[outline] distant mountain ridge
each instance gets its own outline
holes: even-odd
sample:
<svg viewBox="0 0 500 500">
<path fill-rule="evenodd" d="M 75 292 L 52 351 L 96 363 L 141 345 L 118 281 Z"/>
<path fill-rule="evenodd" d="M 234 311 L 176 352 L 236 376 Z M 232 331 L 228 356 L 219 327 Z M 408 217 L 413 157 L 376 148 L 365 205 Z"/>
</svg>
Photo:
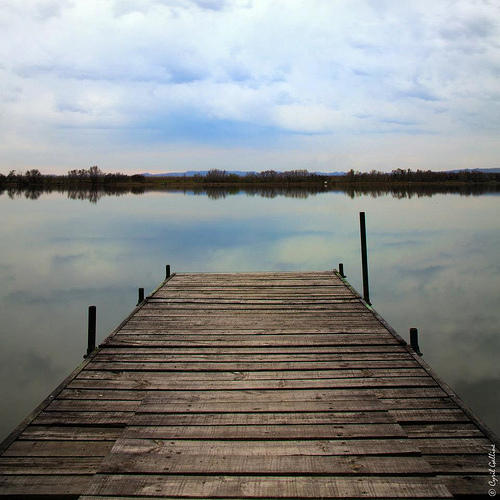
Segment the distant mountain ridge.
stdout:
<svg viewBox="0 0 500 500">
<path fill-rule="evenodd" d="M 148 177 L 181 177 L 185 176 L 188 177 L 192 177 L 196 175 L 205 175 L 210 171 L 206 170 L 200 171 L 191 170 L 184 172 L 174 172 L 154 174 L 148 173 L 142 173 L 143 176 Z M 226 170 L 227 175 L 232 174 L 237 175 L 242 177 L 248 174 L 257 174 L 260 172 L 254 171 L 248 171 Z M 308 172 L 311 174 L 321 175 L 338 176 L 346 175 L 346 172 Z M 275 172 L 282 173 L 282 171 L 277 171 Z"/>
</svg>

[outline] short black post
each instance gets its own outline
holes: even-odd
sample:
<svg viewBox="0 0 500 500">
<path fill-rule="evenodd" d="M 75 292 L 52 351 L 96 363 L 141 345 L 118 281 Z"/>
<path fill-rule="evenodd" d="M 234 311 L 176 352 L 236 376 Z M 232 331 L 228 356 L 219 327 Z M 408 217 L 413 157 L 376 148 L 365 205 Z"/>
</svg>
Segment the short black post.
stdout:
<svg viewBox="0 0 500 500">
<path fill-rule="evenodd" d="M 88 345 L 87 352 L 85 357 L 89 356 L 91 352 L 93 352 L 95 348 L 96 344 L 96 306 L 89 306 L 88 313 Z"/>
<path fill-rule="evenodd" d="M 418 329 L 416 328 L 410 328 L 410 344 L 413 350 L 420 356 L 422 356 L 422 354 L 419 347 L 418 340 Z"/>
<path fill-rule="evenodd" d="M 144 301 L 144 288 L 139 288 L 138 291 L 138 304 L 139 304 Z"/>
<path fill-rule="evenodd" d="M 170 267 L 170 265 L 166 265 L 166 278 L 169 278 L 171 274 Z"/>
<path fill-rule="evenodd" d="M 344 273 L 344 268 L 343 263 L 339 263 L 339 273 L 342 278 L 345 278 L 346 277 Z"/>
<path fill-rule="evenodd" d="M 367 249 L 366 238 L 366 233 L 365 212 L 360 212 L 360 222 L 361 244 L 362 267 L 363 283 L 363 299 L 369 304 L 371 304 L 369 294 L 368 269 Z"/>
</svg>

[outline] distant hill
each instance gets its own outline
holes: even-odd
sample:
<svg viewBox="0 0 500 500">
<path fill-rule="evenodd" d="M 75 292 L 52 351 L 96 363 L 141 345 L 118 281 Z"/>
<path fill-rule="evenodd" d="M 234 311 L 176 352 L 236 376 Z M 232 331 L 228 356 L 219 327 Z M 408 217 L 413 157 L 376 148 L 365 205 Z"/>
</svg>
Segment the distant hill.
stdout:
<svg viewBox="0 0 500 500">
<path fill-rule="evenodd" d="M 453 170 L 447 171 L 453 173 L 458 173 L 464 171 L 472 171 L 476 170 L 485 173 L 500 173 L 500 168 L 480 168 L 476 169 L 463 169 Z"/>
<path fill-rule="evenodd" d="M 181 177 L 185 176 L 188 177 L 192 177 L 196 175 L 205 175 L 209 172 L 207 170 L 201 171 L 190 170 L 192 171 L 180 172 L 174 172 L 154 174 L 146 173 L 141 174 L 147 177 Z M 226 171 L 227 174 L 235 174 L 241 176 L 245 175 L 253 172 L 233 171 Z M 257 173 L 256 171 L 252 173 Z"/>
<path fill-rule="evenodd" d="M 193 171 L 179 172 L 172 172 L 155 174 L 147 173 L 140 174 L 146 177 L 181 177 L 185 176 L 188 177 L 192 177 L 196 175 L 205 175 L 209 172 L 207 170 L 201 171 Z M 255 171 L 231 171 L 227 170 L 226 173 L 240 176 L 244 176 L 248 174 L 254 173 L 255 174 L 260 173 Z M 312 174 L 322 175 L 337 176 L 345 175 L 345 172 L 309 172 Z M 282 171 L 276 171 L 280 173 Z"/>
</svg>

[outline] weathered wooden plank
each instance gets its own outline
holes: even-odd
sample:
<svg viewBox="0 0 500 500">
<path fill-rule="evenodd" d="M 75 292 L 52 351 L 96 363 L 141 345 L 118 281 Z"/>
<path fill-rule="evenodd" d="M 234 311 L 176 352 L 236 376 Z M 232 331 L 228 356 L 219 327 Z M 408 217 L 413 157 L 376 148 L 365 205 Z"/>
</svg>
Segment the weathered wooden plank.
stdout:
<svg viewBox="0 0 500 500">
<path fill-rule="evenodd" d="M 191 281 L 200 281 L 208 283 L 213 283 L 218 281 L 233 280 L 239 281 L 244 279 L 253 280 L 280 280 L 285 279 L 289 281 L 296 280 L 321 279 L 327 279 L 329 283 L 338 284 L 343 284 L 342 280 L 332 271 L 309 271 L 297 273 L 267 271 L 265 272 L 253 272 L 231 273 L 177 273 L 171 277 L 169 281 L 164 285 L 167 287 L 176 282 L 187 283 Z"/>
<path fill-rule="evenodd" d="M 441 398 L 446 397 L 446 393 L 439 387 L 405 387 L 403 388 L 377 388 L 368 391 L 361 388 L 341 389 L 319 389 L 313 388 L 302 390 L 292 390 L 284 389 L 277 392 L 273 390 L 223 391 L 162 391 L 158 390 L 157 392 L 178 402 L 189 402 L 208 401 L 225 402 L 250 401 L 259 402 L 277 399 L 281 401 L 309 401 L 313 400 L 332 401 L 340 399 L 357 399 L 361 397 L 367 397 L 384 399 L 405 398 Z M 60 398 L 68 399 L 85 399 L 98 400 L 102 399 L 113 400 L 111 399 L 140 401 L 149 393 L 145 389 L 127 390 L 91 388 L 69 388 L 61 391 Z"/>
<path fill-rule="evenodd" d="M 423 377 L 425 374 L 414 360 L 378 361 L 363 361 L 343 362 L 329 361 L 311 362 L 307 361 L 293 362 L 240 362 L 236 361 L 228 362 L 203 362 L 193 361 L 171 362 L 145 361 L 135 362 L 115 355 L 104 361 L 103 356 L 97 358 L 101 361 L 95 361 L 87 366 L 85 372 L 94 371 L 149 371 L 172 372 L 220 372 L 233 371 L 246 372 L 250 371 L 259 372 L 274 370 L 282 372 L 304 370 L 302 371 L 346 370 L 351 371 L 356 369 L 378 371 L 385 369 L 394 373 L 401 369 L 410 368 L 417 370 Z"/>
<path fill-rule="evenodd" d="M 136 426 L 215 426 L 246 425 L 300 425 L 337 424 L 363 424 L 395 423 L 393 418 L 387 412 L 382 411 L 378 412 L 321 412 L 265 413 L 261 412 L 243 413 L 211 413 L 167 414 L 152 412 L 143 412 L 134 416 L 130 424 Z"/>
<path fill-rule="evenodd" d="M 181 287 L 168 290 L 161 290 L 149 300 L 180 299 L 188 299 L 204 298 L 213 300 L 216 299 L 251 299 L 255 298 L 272 300 L 279 299 L 298 300 L 302 298 L 307 299 L 313 299 L 336 300 L 342 299 L 351 300 L 357 297 L 348 291 L 344 290 L 340 287 L 319 288 L 309 287 L 308 289 L 302 288 L 298 290 L 281 288 L 264 288 L 259 290 L 246 288 L 218 288 L 216 287 L 194 288 L 187 290 Z"/>
<path fill-rule="evenodd" d="M 341 478 L 296 476 L 289 477 L 247 476 L 171 476 L 166 482 L 164 475 L 117 475 L 97 475 L 84 493 L 88 495 L 147 495 L 155 497 L 212 498 L 297 498 L 400 498 L 408 497 L 415 498 L 452 498 L 447 488 L 434 478 L 423 477 L 419 478 L 408 477 L 386 478 L 373 478 L 369 481 L 361 481 L 357 478 Z"/>
<path fill-rule="evenodd" d="M 483 435 L 482 433 L 471 421 L 458 423 L 451 423 L 448 421 L 444 421 L 443 423 L 427 424 L 404 425 L 405 432 L 412 438 L 419 437 L 479 437 Z"/>
<path fill-rule="evenodd" d="M 25 440 L 17 440 L 4 453 L 2 456 L 8 457 L 12 457 L 16 456 L 21 457 L 91 457 L 104 457 L 111 449 L 114 442 L 106 441 L 68 441 L 52 440 L 54 441 L 42 440 L 31 441 Z"/>
<path fill-rule="evenodd" d="M 180 322 L 184 325 L 212 324 L 233 326 L 236 331 L 248 325 L 247 329 L 252 329 L 257 321 L 261 328 L 271 325 L 282 323 L 292 328 L 301 326 L 306 329 L 310 327 L 311 319 L 316 326 L 324 324 L 333 325 L 362 325 L 378 327 L 383 331 L 370 312 L 321 312 L 317 311 L 308 313 L 303 311 L 291 312 L 239 311 L 237 315 L 229 315 L 228 311 L 218 310 L 216 311 L 203 311 L 198 314 L 188 311 L 173 311 L 170 315 L 152 314 L 145 315 L 140 318 L 136 315 L 128 321 L 126 325 L 154 323 L 158 325 L 165 325 Z"/>
<path fill-rule="evenodd" d="M 462 476 L 456 475 L 438 475 L 436 479 L 446 486 L 449 492 L 459 498 L 491 498 L 488 492 L 492 487 L 487 483 L 491 480 L 491 476 L 486 474 L 476 475 L 471 475 L 467 474 Z"/>
<path fill-rule="evenodd" d="M 221 303 L 220 301 L 209 303 L 183 301 L 164 303 L 157 302 L 149 303 L 140 309 L 134 317 L 140 318 L 145 317 L 184 316 L 190 315 L 201 316 L 213 316 L 233 313 L 244 314 L 274 315 L 278 313 L 287 314 L 291 312 L 295 315 L 300 313 L 307 314 L 316 314 L 331 318 L 333 312 L 343 316 L 354 316 L 359 313 L 363 316 L 369 317 L 366 307 L 362 304 L 357 302 L 323 301 L 307 301 L 301 300 L 278 303 L 269 301 L 265 303 L 258 303 L 247 301 Z"/>
<path fill-rule="evenodd" d="M 411 442 L 421 450 L 422 454 L 431 455 L 448 455 L 479 454 L 486 456 L 491 448 L 491 444 L 489 440 L 482 436 L 474 438 L 465 438 L 457 436 L 445 438 L 435 437 L 437 438 L 426 437 L 412 438 Z"/>
<path fill-rule="evenodd" d="M 336 276 L 323 274 L 318 275 L 298 274 L 286 274 L 252 275 L 245 273 L 242 273 L 231 276 L 224 276 L 215 274 L 211 275 L 177 275 L 171 278 L 162 288 L 167 289 L 178 287 L 207 286 L 237 286 L 243 284 L 247 286 L 294 286 L 296 287 L 320 285 L 329 286 L 345 286 L 343 282 Z"/>
<path fill-rule="evenodd" d="M 47 497 L 62 498 L 77 498 L 85 489 L 89 480 L 93 476 L 81 475 L 50 475 L 6 475 L 0 476 L 0 489 L 2 496 L 6 497 L 11 496 L 15 498 L 29 499 L 34 498 L 44 498 L 43 495 Z"/>
<path fill-rule="evenodd" d="M 138 439 L 129 439 L 124 437 L 117 442 L 112 450 L 121 453 L 126 453 L 166 455 L 176 455 L 235 456 L 239 455 L 248 456 L 338 456 L 391 455 L 389 456 L 420 455 L 420 451 L 413 441 L 405 438 L 361 439 L 308 440 L 304 439 L 296 440 L 222 440 L 186 440 Z"/>
<path fill-rule="evenodd" d="M 59 394 L 59 399 L 78 400 L 78 399 L 85 400 L 92 400 L 96 401 L 103 400 L 117 400 L 142 401 L 148 391 L 143 390 L 106 390 L 94 389 L 65 389 Z"/>
<path fill-rule="evenodd" d="M 167 289 L 179 287 L 184 288 L 196 287 L 201 286 L 207 287 L 226 286 L 240 286 L 242 283 L 247 286 L 252 286 L 256 287 L 261 286 L 271 287 L 292 286 L 299 288 L 306 286 L 315 286 L 314 283 L 318 286 L 332 286 L 345 287 L 344 283 L 334 275 L 309 275 L 300 273 L 296 275 L 291 274 L 260 276 L 256 275 L 252 276 L 245 273 L 236 274 L 232 277 L 228 276 L 216 276 L 218 275 L 205 276 L 201 274 L 197 276 L 178 275 L 171 278 L 161 289 Z"/>
<path fill-rule="evenodd" d="M 333 271 L 306 271 L 298 273 L 268 271 L 264 272 L 258 272 L 235 272 L 229 273 L 225 272 L 205 273 L 177 273 L 172 277 L 167 286 L 178 281 L 186 282 L 193 281 L 205 281 L 209 283 L 222 280 L 229 280 L 233 279 L 239 282 L 241 279 L 268 280 L 277 280 L 285 278 L 290 281 L 295 280 L 303 280 L 313 278 L 327 278 L 329 282 L 342 284 L 342 282 Z"/>
<path fill-rule="evenodd" d="M 285 366 L 293 363 L 304 367 L 303 363 L 328 363 L 331 369 L 342 368 L 365 368 L 369 366 L 392 367 L 413 366 L 419 366 L 416 360 L 408 358 L 408 354 L 401 352 L 351 352 L 340 354 L 335 352 L 310 354 L 304 353 L 277 353 L 261 354 L 236 352 L 238 353 L 213 353 L 205 354 L 206 350 L 194 350 L 199 354 L 185 353 L 173 354 L 169 352 L 157 352 L 157 349 L 133 348 L 112 348 L 104 347 L 96 355 L 92 363 L 86 366 L 86 370 L 95 364 L 117 362 L 115 363 L 153 363 L 178 364 L 182 366 L 187 366 L 205 363 L 217 365 L 221 363 L 229 364 L 238 363 L 245 363 L 256 368 L 262 363 L 269 363 L 273 366 L 280 362 Z"/>
<path fill-rule="evenodd" d="M 159 376 L 154 371 L 146 374 L 138 372 L 137 377 L 122 377 L 115 380 L 111 379 L 85 379 L 77 378 L 68 384 L 68 388 L 110 389 L 121 390 L 159 390 L 182 391 L 239 391 L 277 389 L 289 389 L 350 388 L 415 387 L 433 387 L 437 385 L 431 377 L 408 377 L 327 379 L 273 380 L 236 380 L 214 381 L 210 380 L 204 381 L 172 381 Z M 123 372 L 123 375 L 128 375 L 133 372 Z"/>
<path fill-rule="evenodd" d="M 84 426 L 89 425 L 98 425 L 119 426 L 123 427 L 130 421 L 135 412 L 101 411 L 94 412 L 90 411 L 44 411 L 34 419 L 33 424 L 36 425 L 72 425 L 70 426 L 80 425 Z"/>
<path fill-rule="evenodd" d="M 246 346 L 250 347 L 261 346 L 295 346 L 300 347 L 304 346 L 333 347 L 340 345 L 395 345 L 399 342 L 393 338 L 389 337 L 381 337 L 374 335 L 353 336 L 349 335 L 332 335 L 328 336 L 304 338 L 305 337 L 285 336 L 281 337 L 266 336 L 266 338 L 240 338 L 228 339 L 213 337 L 212 339 L 181 336 L 176 337 L 171 335 L 157 334 L 148 334 L 140 335 L 136 333 L 135 335 L 127 334 L 118 334 L 108 340 L 105 345 L 117 346 L 122 345 L 141 346 L 148 345 L 151 347 L 195 347 L 193 346 L 205 347 L 223 345 L 239 347 Z"/>
<path fill-rule="evenodd" d="M 264 321 L 286 318 L 288 320 L 302 320 L 313 319 L 319 323 L 323 321 L 347 322 L 351 318 L 356 322 L 366 321 L 371 325 L 371 317 L 365 306 L 361 305 L 357 308 L 352 307 L 312 306 L 305 305 L 299 306 L 294 304 L 287 307 L 265 307 L 261 306 L 251 307 L 201 307 L 197 305 L 190 308 L 186 307 L 180 307 L 148 308 L 144 307 L 140 309 L 131 321 L 140 320 L 150 321 L 154 320 L 164 321 L 169 320 L 203 318 L 209 321 L 222 319 L 234 322 L 232 315 L 238 315 L 238 321 L 245 321 L 251 318 L 258 318 Z"/>
<path fill-rule="evenodd" d="M 395 418 L 395 420 L 401 423 L 410 424 L 414 423 L 423 424 L 431 422 L 439 422 L 443 423 L 454 422 L 470 422 L 470 420 L 466 414 L 460 409 L 420 409 L 410 408 L 412 409 L 398 410 L 390 410 L 391 415 Z"/>
<path fill-rule="evenodd" d="M 151 439 L 205 439 L 228 440 L 240 439 L 244 440 L 259 439 L 271 440 L 296 439 L 323 439 L 354 438 L 407 437 L 400 426 L 395 424 L 348 424 L 292 425 L 257 425 L 213 426 L 135 426 L 129 425 L 124 431 L 123 436 L 130 439 L 146 438 Z"/>
<path fill-rule="evenodd" d="M 242 341 L 244 337 L 256 337 L 260 340 L 266 340 L 265 337 L 306 337 L 311 341 L 315 337 L 349 335 L 368 335 L 384 337 L 393 336 L 379 324 L 357 321 L 340 320 L 336 321 L 325 319 L 316 321 L 314 327 L 310 326 L 312 322 L 303 317 L 299 320 L 293 318 L 281 319 L 276 317 L 263 320 L 245 317 L 239 318 L 238 323 L 222 315 L 217 318 L 196 317 L 190 316 L 184 320 L 180 317 L 167 317 L 159 319 L 152 317 L 147 317 L 142 320 L 132 320 L 126 323 L 120 331 L 120 334 L 133 334 L 142 335 L 153 334 L 176 335 L 208 336 L 210 341 L 215 337 L 222 337 L 225 341 L 234 340 Z M 260 328 L 256 329 L 255 324 L 259 324 Z"/>
<path fill-rule="evenodd" d="M 283 401 L 279 400 L 262 402 L 226 402 L 178 403 L 169 398 L 160 398 L 153 396 L 146 398 L 137 410 L 136 414 L 145 413 L 160 413 L 164 414 L 173 413 L 263 413 L 272 412 L 276 413 L 309 412 L 321 413 L 326 412 L 378 412 L 386 410 L 384 406 L 379 400 L 360 399 L 356 398 L 350 400 L 322 401 Z"/>
<path fill-rule="evenodd" d="M 201 284 L 194 284 L 190 286 L 184 286 L 180 285 L 165 287 L 154 294 L 151 298 L 153 300 L 169 298 L 213 297 L 230 298 L 259 298 L 261 299 L 269 297 L 281 299 L 294 299 L 297 297 L 309 298 L 326 297 L 354 299 L 358 297 L 344 287 L 337 285 L 319 285 L 315 286 L 304 285 L 297 287 L 292 284 L 277 286 L 261 286 L 254 284 L 248 284 L 245 286 L 227 283 L 229 284 L 215 284 L 212 286 L 208 286 Z"/>
<path fill-rule="evenodd" d="M 399 344 L 378 346 L 378 345 L 335 346 L 335 348 L 318 346 L 299 346 L 299 348 L 291 346 L 265 347 L 258 347 L 252 346 L 248 347 L 234 346 L 229 346 L 205 347 L 201 349 L 197 347 L 175 347 L 173 348 L 163 347 L 133 346 L 114 347 L 104 344 L 100 352 L 112 354 L 119 353 L 131 353 L 150 354 L 155 353 L 158 355 L 166 354 L 183 356 L 186 355 L 201 355 L 205 356 L 218 355 L 226 355 L 230 356 L 237 355 L 262 355 L 269 356 L 294 354 L 298 356 L 303 355 L 318 355 L 339 356 L 339 360 L 346 356 L 369 355 L 384 355 L 408 357 L 408 352 L 405 347 Z"/>
<path fill-rule="evenodd" d="M 215 281 L 206 280 L 190 281 L 185 279 L 177 281 L 172 280 L 154 293 L 154 297 L 160 296 L 163 291 L 169 293 L 176 290 L 183 292 L 188 292 L 194 290 L 212 290 L 217 291 L 231 289 L 250 292 L 263 289 L 271 291 L 286 290 L 303 292 L 304 291 L 329 289 L 333 290 L 337 289 L 343 292 L 348 291 L 350 295 L 354 295 L 343 283 L 328 279 L 323 280 L 319 280 L 315 283 L 309 280 L 293 279 L 283 280 L 275 279 L 267 281 L 264 280 L 256 281 L 249 280 L 245 282 L 244 277 L 240 277 L 232 281 L 224 280 Z"/>
<path fill-rule="evenodd" d="M 0 475 L 88 475 L 96 473 L 102 461 L 102 457 L 32 457 L 12 457 L 0 456 Z"/>
<path fill-rule="evenodd" d="M 170 325 L 166 331 L 165 326 L 158 322 L 154 322 L 157 326 L 152 328 L 153 322 L 143 322 L 135 324 L 128 323 L 120 330 L 119 335 L 140 335 L 142 340 L 146 340 L 145 335 L 152 335 L 161 337 L 167 334 L 177 341 L 181 335 L 189 338 L 204 336 L 209 340 L 216 338 L 227 341 L 232 340 L 240 341 L 247 337 L 256 337 L 260 339 L 264 336 L 285 339 L 289 336 L 309 339 L 315 336 L 362 336 L 366 338 L 370 336 L 379 336 L 383 338 L 390 338 L 389 334 L 379 326 L 354 325 L 352 322 L 336 326 L 330 323 L 326 324 L 321 328 L 310 329 L 307 325 L 303 328 L 291 327 L 287 330 L 282 328 L 284 322 L 278 322 L 276 327 L 263 328 L 257 331 L 249 325 L 248 329 L 242 324 L 237 330 L 233 327 L 227 328 L 223 325 L 208 324 L 191 326 L 180 322 Z"/>
<path fill-rule="evenodd" d="M 344 305 L 347 308 L 354 307 L 352 308 L 366 307 L 361 303 L 359 298 L 346 295 L 340 295 L 329 297 L 302 297 L 299 299 L 292 297 L 278 297 L 262 298 L 259 294 L 253 297 L 229 298 L 209 298 L 201 294 L 197 297 L 180 297 L 150 298 L 143 308 L 149 309 L 177 307 L 184 308 L 191 308 L 195 306 L 214 306 L 224 308 L 227 306 L 281 306 L 297 305 L 301 309 L 305 304 L 314 306 L 319 305 L 340 307 Z"/>
<path fill-rule="evenodd" d="M 345 333 L 354 334 L 389 334 L 385 328 L 379 324 L 359 318 L 352 321 L 347 317 L 333 319 L 325 317 L 321 318 L 291 317 L 282 318 L 269 315 L 263 318 L 258 318 L 241 315 L 236 318 L 226 313 L 215 316 L 197 315 L 187 314 L 183 316 L 145 316 L 141 319 L 135 318 L 125 323 L 119 332 L 131 333 L 135 331 L 145 333 L 158 333 L 168 325 L 168 333 L 175 334 L 214 335 L 214 329 L 221 335 L 288 335 L 337 334 Z M 310 326 L 313 320 L 315 326 Z"/>
<path fill-rule="evenodd" d="M 212 289 L 225 288 L 243 288 L 248 289 L 269 288 L 273 289 L 278 288 L 291 288 L 295 289 L 332 287 L 345 288 L 341 281 L 334 280 L 330 277 L 317 278 L 311 277 L 307 278 L 297 277 L 290 279 L 292 277 L 285 277 L 288 279 L 279 279 L 279 277 L 270 277 L 271 279 L 262 278 L 254 279 L 248 279 L 243 274 L 232 279 L 187 279 L 185 278 L 176 280 L 175 278 L 169 281 L 164 287 L 165 291 L 177 288 L 184 290 L 188 290 L 196 288 L 208 288 Z"/>
<path fill-rule="evenodd" d="M 77 426 L 73 427 L 67 426 L 45 426 L 31 425 L 19 436 L 19 440 L 46 440 L 54 441 L 58 440 L 63 441 L 108 441 L 115 442 L 122 433 L 122 428 L 102 427 L 85 427 Z"/>
<path fill-rule="evenodd" d="M 452 456 L 446 455 L 425 455 L 423 457 L 432 467 L 435 472 L 439 474 L 481 474 L 483 475 L 488 472 L 488 467 L 485 467 L 485 463 L 484 454 L 463 454 L 461 455 L 457 454 Z M 487 481 L 491 480 L 490 476 Z"/>
<path fill-rule="evenodd" d="M 384 405 L 388 410 L 411 409 L 443 408 L 454 409 L 458 409 L 458 407 L 454 401 L 449 397 L 444 397 L 442 398 L 424 398 L 420 399 L 412 398 L 388 399 L 384 399 Z"/>
<path fill-rule="evenodd" d="M 140 405 L 140 401 L 101 400 L 97 401 L 93 400 L 74 400 L 56 399 L 46 408 L 45 412 L 82 412 L 80 411 L 87 412 L 135 412 Z"/>
<path fill-rule="evenodd" d="M 263 371 L 239 371 L 235 370 L 229 371 L 170 371 L 166 374 L 153 370 L 120 371 L 108 370 L 83 370 L 76 379 L 121 380 L 136 380 L 145 377 L 155 377 L 171 381 L 180 381 L 184 382 L 193 381 L 228 381 L 251 380 L 295 380 L 365 378 L 418 377 L 416 378 L 426 377 L 432 380 L 425 371 L 417 369 L 386 369 L 367 369 L 360 370 L 285 370 Z M 401 420 L 410 421 L 411 418 L 417 418 L 417 413 L 404 410 L 395 410 Z"/>
<path fill-rule="evenodd" d="M 113 452 L 107 456 L 99 469 L 100 473 L 115 474 L 131 473 L 136 474 L 195 474 L 214 475 L 239 474 L 244 475 L 257 474 L 265 476 L 282 476 L 305 475 L 309 476 L 340 475 L 356 476 L 361 475 L 410 475 L 414 476 L 429 475 L 433 472 L 431 466 L 420 457 L 404 456 L 396 458 L 383 456 L 341 456 L 245 456 L 241 455 L 223 456 L 188 455 L 190 456 L 164 455 L 159 456 L 152 454 L 122 453 Z"/>
</svg>

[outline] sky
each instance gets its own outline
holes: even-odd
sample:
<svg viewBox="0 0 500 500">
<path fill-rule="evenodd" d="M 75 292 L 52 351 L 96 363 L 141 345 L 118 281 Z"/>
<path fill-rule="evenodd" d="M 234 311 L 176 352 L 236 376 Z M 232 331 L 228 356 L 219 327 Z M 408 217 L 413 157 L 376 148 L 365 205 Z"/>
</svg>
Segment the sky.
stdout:
<svg viewBox="0 0 500 500">
<path fill-rule="evenodd" d="M 0 173 L 38 168 L 42 173 L 62 174 L 72 169 L 98 165 L 104 172 L 173 172 L 215 169 L 250 171 L 306 169 L 310 171 L 390 171 L 397 168 L 443 170 L 461 168 L 500 168 L 500 3 L 496 0 L 29 0 L 0 0 Z"/>
</svg>

